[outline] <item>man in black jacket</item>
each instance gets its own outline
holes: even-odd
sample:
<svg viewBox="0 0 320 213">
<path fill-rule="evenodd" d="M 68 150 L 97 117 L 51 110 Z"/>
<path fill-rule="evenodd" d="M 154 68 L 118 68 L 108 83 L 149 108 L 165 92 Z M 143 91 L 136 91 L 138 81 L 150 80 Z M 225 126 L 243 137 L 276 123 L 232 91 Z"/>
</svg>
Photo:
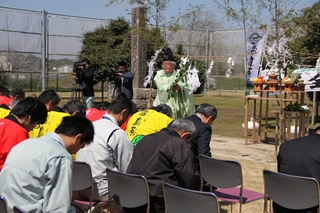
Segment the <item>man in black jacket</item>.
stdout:
<svg viewBox="0 0 320 213">
<path fill-rule="evenodd" d="M 133 87 L 132 82 L 134 77 L 133 73 L 127 70 L 127 67 L 125 62 L 119 62 L 118 67 L 118 74 L 120 77 L 121 83 L 120 81 L 119 87 L 121 93 L 125 95 L 127 99 L 132 100 L 133 96 Z"/>
<path fill-rule="evenodd" d="M 307 177 L 312 177 L 316 179 L 320 182 L 320 126 L 315 129 L 315 132 L 310 134 L 307 136 L 287 141 L 280 146 L 279 152 L 277 158 L 277 162 L 278 172 L 286 174 Z M 273 202 L 273 211 L 276 213 L 292 213 L 290 212 L 299 213 L 314 213 L 318 212 L 316 207 L 309 209 L 297 210 L 293 210 L 287 209 Z"/>
<path fill-rule="evenodd" d="M 194 158 L 187 141 L 190 140 L 195 131 L 195 126 L 191 121 L 185 118 L 177 118 L 172 124 L 170 129 L 167 128 L 163 129 L 159 132 L 145 136 L 137 145 L 134 150 L 132 158 L 127 169 L 127 173 L 142 175 L 147 178 L 149 186 L 151 207 L 150 205 L 150 213 L 164 213 L 164 198 L 162 188 L 163 182 L 167 182 L 177 186 L 198 190 L 200 187 L 200 181 L 199 174 L 197 170 L 197 166 Z M 128 213 L 137 212 L 145 212 L 144 207 L 133 209 L 125 209 Z"/>
<path fill-rule="evenodd" d="M 90 68 L 90 63 L 89 59 L 85 58 L 81 61 L 84 65 L 84 67 L 82 67 L 82 83 L 81 81 L 83 100 L 85 104 L 86 104 L 87 108 L 91 108 L 93 104 L 94 98 L 94 91 L 93 87 L 94 85 L 93 80 L 94 76 L 93 72 L 94 72 L 92 68 Z"/>
<path fill-rule="evenodd" d="M 205 103 L 203 103 L 198 106 L 195 113 L 189 117 L 187 118 L 193 122 L 196 128 L 196 132 L 195 133 L 191 139 L 191 148 L 193 152 L 196 159 L 196 161 L 199 165 L 198 155 L 201 154 L 211 157 L 210 146 L 211 137 L 212 133 L 212 128 L 211 126 L 217 117 L 218 112 L 215 106 Z"/>
</svg>

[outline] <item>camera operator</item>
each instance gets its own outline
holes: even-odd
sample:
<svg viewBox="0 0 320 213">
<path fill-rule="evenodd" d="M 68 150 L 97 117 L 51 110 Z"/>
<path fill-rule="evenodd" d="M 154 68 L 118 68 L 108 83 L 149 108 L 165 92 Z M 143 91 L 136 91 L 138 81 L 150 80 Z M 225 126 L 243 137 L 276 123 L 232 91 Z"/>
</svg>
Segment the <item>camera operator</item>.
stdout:
<svg viewBox="0 0 320 213">
<path fill-rule="evenodd" d="M 82 88 L 83 101 L 84 101 L 87 107 L 87 108 L 91 108 L 93 104 L 94 98 L 93 79 L 93 72 L 94 72 L 92 68 L 90 68 L 90 63 L 89 59 L 85 58 L 82 61 L 83 66 L 79 66 L 78 69 L 79 67 L 82 71 L 81 74 L 81 78 L 79 83 L 81 84 Z M 74 79 L 78 78 L 76 77 L 78 76 L 73 76 Z"/>
<path fill-rule="evenodd" d="M 132 100 L 133 96 L 133 89 L 132 82 L 134 77 L 133 73 L 127 70 L 126 67 L 127 69 L 126 63 L 122 61 L 118 63 L 118 74 L 121 80 L 119 87 L 120 92 L 125 95 L 127 99 Z"/>
</svg>

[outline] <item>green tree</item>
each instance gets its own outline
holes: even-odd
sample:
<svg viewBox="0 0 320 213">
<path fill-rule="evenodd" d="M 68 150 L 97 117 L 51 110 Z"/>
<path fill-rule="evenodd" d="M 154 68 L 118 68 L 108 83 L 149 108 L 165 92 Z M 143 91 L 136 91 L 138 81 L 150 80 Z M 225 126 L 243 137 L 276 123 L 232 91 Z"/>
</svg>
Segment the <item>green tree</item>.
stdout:
<svg viewBox="0 0 320 213">
<path fill-rule="evenodd" d="M 160 29 L 152 28 L 138 28 L 131 30 L 129 23 L 122 17 L 115 19 L 111 19 L 107 26 L 101 26 L 93 31 L 85 33 L 82 41 L 83 45 L 78 58 L 80 60 L 87 57 L 91 62 L 91 66 L 95 71 L 95 75 L 94 79 L 95 83 L 100 81 L 104 82 L 108 80 L 113 72 L 108 68 L 112 67 L 116 68 L 119 61 L 124 61 L 128 64 L 128 68 L 130 69 L 131 55 L 131 33 L 135 33 L 146 42 L 146 48 L 147 60 L 151 59 L 157 49 L 164 45 L 164 41 L 161 35 Z M 161 63 L 158 63 L 156 69 L 161 67 Z"/>
<path fill-rule="evenodd" d="M 116 68 L 119 61 L 124 61 L 130 66 L 131 52 L 131 37 L 129 23 L 122 17 L 115 19 L 111 19 L 107 26 L 102 26 L 98 28 L 93 31 L 85 33 L 82 41 L 83 45 L 79 55 L 79 60 L 84 58 L 88 58 L 91 62 L 91 66 L 95 71 L 94 82 L 96 83 L 100 81 L 104 82 L 109 79 L 112 73 L 109 68 L 112 67 Z"/>
<path fill-rule="evenodd" d="M 300 64 L 315 66 L 316 61 L 319 57 L 320 49 L 320 2 L 318 1 L 310 7 L 304 8 L 299 15 L 292 19 L 291 25 L 294 26 L 294 31 L 289 31 L 290 35 L 293 39 L 288 43 L 290 48 L 295 54 L 300 61 Z"/>
</svg>

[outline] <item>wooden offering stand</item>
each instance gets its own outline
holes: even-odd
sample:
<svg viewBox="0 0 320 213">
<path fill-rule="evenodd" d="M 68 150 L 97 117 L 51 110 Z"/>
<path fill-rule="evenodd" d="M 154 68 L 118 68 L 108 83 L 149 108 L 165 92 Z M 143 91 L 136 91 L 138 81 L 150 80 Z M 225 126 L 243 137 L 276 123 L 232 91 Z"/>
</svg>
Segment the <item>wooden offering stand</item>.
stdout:
<svg viewBox="0 0 320 213">
<path fill-rule="evenodd" d="M 252 90 L 257 91 L 262 91 L 264 89 L 263 86 L 264 85 L 267 83 L 263 82 L 254 82 L 254 89 Z"/>
<path fill-rule="evenodd" d="M 294 82 L 283 82 L 284 86 L 284 90 L 285 92 L 298 91 L 297 85 L 296 87 Z"/>
<path fill-rule="evenodd" d="M 279 84 L 278 75 L 268 75 L 269 77 L 268 81 L 267 79 L 268 89 L 270 91 L 275 91 L 279 90 Z"/>
<path fill-rule="evenodd" d="M 283 138 L 280 139 L 277 133 L 279 134 L 279 132 L 275 132 L 275 137 L 267 137 L 267 132 L 269 112 L 269 101 L 275 101 L 280 102 L 280 95 L 283 95 L 282 102 L 283 107 L 288 103 L 298 102 L 300 105 L 304 105 L 304 90 L 305 84 L 300 84 L 296 85 L 295 83 L 287 82 L 282 82 L 282 86 L 276 76 L 277 75 L 269 77 L 269 80 L 265 82 L 254 82 L 254 95 L 250 95 L 245 98 L 246 102 L 245 107 L 245 116 L 244 123 L 245 125 L 244 129 L 245 143 L 250 144 L 261 143 L 261 141 L 268 142 L 275 142 L 275 144 L 283 143 Z M 291 121 L 301 113 L 297 115 L 293 114 L 292 118 L 286 118 L 289 116 L 284 116 L 284 113 L 280 112 L 275 112 L 277 121 L 276 128 L 278 129 L 280 124 L 288 122 L 292 125 Z M 251 100 L 253 103 L 252 122 L 255 124 L 256 121 L 259 125 L 257 127 L 253 126 L 251 136 L 251 140 L 249 141 L 248 123 L 250 115 L 249 114 L 249 109 Z M 269 93 L 280 92 L 280 85 L 282 94 L 279 94 L 274 98 L 269 97 Z M 299 131 L 297 127 L 296 129 L 297 133 L 293 135 L 297 137 L 301 135 L 301 131 L 305 131 L 303 130 L 306 129 L 301 127 Z M 300 116 L 302 117 L 307 117 L 310 115 L 307 113 Z M 261 138 L 262 134 L 264 134 L 264 138 Z M 266 88 L 262 87 L 267 84 Z M 255 133 L 258 133 L 256 138 Z M 309 121 L 306 118 L 305 121 Z M 284 127 L 285 128 L 289 129 L 291 128 Z"/>
</svg>

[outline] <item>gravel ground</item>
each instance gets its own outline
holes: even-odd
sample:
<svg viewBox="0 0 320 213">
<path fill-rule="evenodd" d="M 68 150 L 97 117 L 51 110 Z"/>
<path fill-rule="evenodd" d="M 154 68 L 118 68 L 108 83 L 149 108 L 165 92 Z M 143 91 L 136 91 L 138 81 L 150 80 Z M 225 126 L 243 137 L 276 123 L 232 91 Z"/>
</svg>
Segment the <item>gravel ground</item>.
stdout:
<svg viewBox="0 0 320 213">
<path fill-rule="evenodd" d="M 228 137 L 224 137 L 217 135 L 212 136 L 210 147 L 211 146 L 212 157 L 223 159 L 237 160 L 241 163 L 242 167 L 243 174 L 244 188 L 254 190 L 263 193 L 264 189 L 263 185 L 262 170 L 265 168 L 276 171 L 276 161 L 275 146 L 272 144 L 265 144 L 263 143 L 246 145 L 244 139 L 234 138 Z M 259 200 L 251 203 L 246 204 L 242 206 L 242 213 L 256 213 L 263 212 L 263 200 Z M 230 213 L 231 209 L 230 205 L 222 205 L 221 213 Z M 239 205 L 233 205 L 233 213 L 239 212 Z"/>
<path fill-rule="evenodd" d="M 212 135 L 211 144 L 210 143 L 212 155 L 216 157 L 227 158 L 231 157 L 232 159 L 252 161 L 257 162 L 274 163 L 276 162 L 275 145 L 271 144 L 259 143 L 254 144 L 246 145 L 244 139 L 235 138 L 216 135 Z"/>
</svg>

